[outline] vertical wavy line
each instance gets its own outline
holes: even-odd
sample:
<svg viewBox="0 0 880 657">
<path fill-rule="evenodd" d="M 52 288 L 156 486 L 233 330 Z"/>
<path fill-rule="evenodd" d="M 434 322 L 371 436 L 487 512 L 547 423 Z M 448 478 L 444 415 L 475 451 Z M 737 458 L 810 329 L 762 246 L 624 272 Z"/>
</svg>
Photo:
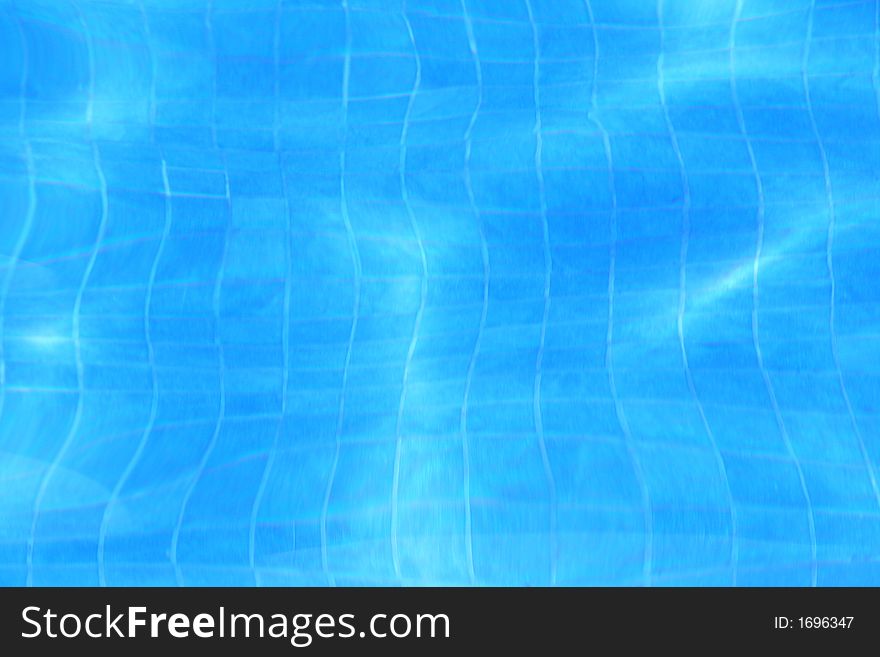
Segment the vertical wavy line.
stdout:
<svg viewBox="0 0 880 657">
<path fill-rule="evenodd" d="M 548 486 L 550 509 L 550 585 L 557 585 L 558 545 L 558 512 L 557 489 L 547 450 L 544 432 L 541 399 L 542 368 L 551 300 L 551 287 L 553 264 L 550 246 L 546 194 L 542 160 L 543 148 L 540 85 L 540 43 L 538 30 L 530 0 L 525 0 L 526 7 L 532 32 L 534 56 L 533 75 L 533 87 L 535 111 L 535 122 L 533 130 L 536 144 L 534 158 L 539 197 L 543 244 L 543 257 L 545 266 L 543 292 L 544 301 L 538 350 L 536 358 L 533 394 L 533 416 L 545 478 Z"/>
<path fill-rule="evenodd" d="M 352 38 L 350 11 L 347 0 L 342 0 L 345 22 L 345 50 L 343 68 L 342 93 L 342 124 L 340 128 L 342 144 L 339 155 L 340 181 L 340 211 L 346 232 L 353 269 L 353 301 L 351 325 L 343 368 L 336 428 L 334 438 L 334 454 L 324 496 L 320 521 L 322 570 L 330 585 L 335 586 L 335 578 L 329 567 L 329 552 L 327 528 L 329 515 L 329 507 L 340 455 L 345 413 L 345 400 L 355 339 L 357 333 L 360 310 L 362 268 L 357 238 L 352 225 L 349 210 L 345 183 L 346 161 L 346 148 L 348 123 Z"/>
<path fill-rule="evenodd" d="M 107 586 L 105 562 L 106 537 L 111 519 L 122 490 L 141 458 L 154 428 L 158 412 L 159 396 L 159 384 L 150 324 L 152 297 L 159 266 L 171 229 L 172 221 L 171 193 L 166 162 L 163 156 L 161 163 L 161 167 L 165 205 L 165 218 L 163 230 L 158 247 L 151 266 L 145 298 L 144 309 L 144 332 L 151 378 L 152 397 L 149 417 L 136 450 L 113 489 L 104 511 L 99 532 L 98 553 L 99 582 L 101 586 Z"/>
<path fill-rule="evenodd" d="M 414 102 L 420 88 L 422 68 L 420 55 L 409 19 L 406 14 L 406 6 L 405 1 L 402 15 L 415 56 L 416 70 L 414 82 L 409 98 L 403 122 L 399 145 L 399 172 L 401 195 L 419 249 L 421 269 L 420 303 L 415 319 L 413 331 L 404 366 L 403 379 L 396 424 L 396 441 L 392 487 L 391 512 L 391 534 L 392 560 L 395 574 L 398 579 L 402 578 L 398 541 L 399 519 L 399 491 L 400 465 L 402 446 L 402 426 L 410 369 L 419 337 L 419 332 L 426 305 L 428 278 L 427 258 L 420 229 L 410 202 L 406 179 L 407 138 Z"/>
<path fill-rule="evenodd" d="M 653 506 L 648 485 L 623 406 L 617 391 L 613 361 L 613 332 L 616 255 L 618 225 L 618 202 L 612 152 L 609 134 L 598 117 L 597 81 L 600 55 L 599 42 L 594 14 L 590 0 L 585 1 L 593 35 L 594 63 L 591 98 L 591 107 L 587 118 L 597 126 L 601 136 L 608 168 L 609 184 L 612 204 L 610 228 L 610 243 L 608 289 L 608 319 L 605 349 L 605 366 L 607 373 L 610 393 L 624 441 L 640 491 L 644 513 L 645 541 L 643 561 L 643 581 L 646 586 L 651 586 L 653 574 Z"/>
<path fill-rule="evenodd" d="M 157 109 L 157 98 L 156 94 L 157 78 L 157 63 L 155 51 L 153 47 L 153 40 L 148 18 L 143 0 L 138 0 L 137 6 L 142 20 L 145 38 L 145 46 L 150 62 L 151 74 L 150 81 L 148 102 L 149 106 L 148 113 L 150 140 L 153 144 L 155 141 L 155 133 Z"/>
<path fill-rule="evenodd" d="M 830 285 L 829 318 L 829 333 L 832 356 L 839 388 L 846 407 L 848 417 L 857 440 L 859 450 L 867 472 L 875 500 L 880 508 L 880 487 L 878 487 L 877 476 L 862 433 L 854 412 L 850 397 L 845 383 L 840 361 L 836 330 L 836 308 L 837 288 L 833 258 L 833 250 L 837 216 L 829 162 L 826 149 L 820 134 L 813 107 L 808 71 L 815 12 L 815 0 L 810 5 L 802 66 L 802 82 L 811 131 L 818 148 L 822 165 L 825 195 L 829 218 L 826 245 L 826 267 L 828 272 Z"/>
<path fill-rule="evenodd" d="M 757 362 L 785 448 L 795 467 L 808 515 L 809 533 L 811 548 L 811 582 L 815 587 L 817 580 L 817 552 L 815 522 L 812 504 L 802 468 L 793 446 L 780 410 L 774 388 L 768 372 L 765 367 L 759 337 L 759 271 L 764 242 L 765 220 L 765 197 L 762 177 L 759 172 L 752 142 L 747 130 L 741 105 L 739 101 L 735 65 L 736 28 L 742 14 L 743 0 L 737 0 L 729 37 L 729 59 L 731 92 L 739 128 L 746 145 L 758 195 L 756 247 L 753 262 L 753 273 L 752 296 L 753 305 L 751 326 L 753 345 Z"/>
<path fill-rule="evenodd" d="M 283 170 L 283 166 L 278 149 L 278 125 L 279 117 L 278 106 L 280 58 L 280 26 L 281 2 L 276 6 L 276 20 L 273 43 L 275 78 L 275 110 L 273 116 L 273 141 L 283 189 L 285 208 L 285 231 L 284 238 L 285 272 L 282 331 L 282 350 L 283 354 L 281 402 L 280 416 L 269 454 L 253 505 L 250 519 L 249 542 L 249 564 L 254 574 L 256 585 L 261 584 L 255 563 L 256 551 L 256 531 L 258 515 L 277 457 L 278 447 L 284 427 L 287 410 L 287 392 L 289 379 L 290 327 L 290 313 L 292 289 L 290 231 L 291 227 L 290 214 L 290 207 Z"/>
<path fill-rule="evenodd" d="M 466 31 L 470 50 L 474 64 L 477 83 L 478 99 L 464 136 L 465 146 L 465 165 L 464 172 L 466 189 L 471 209 L 478 224 L 483 275 L 483 289 L 481 315 L 477 335 L 469 362 L 460 417 L 460 429 L 462 436 L 463 477 L 465 512 L 465 539 L 466 563 L 470 584 L 476 584 L 476 578 L 473 551 L 473 544 L 470 457 L 470 447 L 468 429 L 468 405 L 476 366 L 487 321 L 489 293 L 489 266 L 488 247 L 482 217 L 476 201 L 472 183 L 471 160 L 474 127 L 482 106 L 484 92 L 482 70 L 471 18 L 467 9 L 466 0 L 461 0 Z"/>
<path fill-rule="evenodd" d="M 682 236 L 679 260 L 679 301 L 677 315 L 677 332 L 680 351 L 689 393 L 694 401 L 704 430 L 708 438 L 722 477 L 731 525 L 731 550 L 729 556 L 733 572 L 733 584 L 736 585 L 738 557 L 737 516 L 728 474 L 724 459 L 708 420 L 702 401 L 698 394 L 690 366 L 684 333 L 684 316 L 686 311 L 687 273 L 687 265 L 691 227 L 691 207 L 692 203 L 689 178 L 676 131 L 670 116 L 666 97 L 664 59 L 665 38 L 664 19 L 664 0 L 658 0 L 657 10 L 660 39 L 660 51 L 657 62 L 658 92 L 666 126 L 679 169 L 682 185 L 684 200 L 682 210 Z"/>
<path fill-rule="evenodd" d="M 184 579 L 178 556 L 179 540 L 186 512 L 193 494 L 217 445 L 226 416 L 226 392 L 225 351 L 220 334 L 220 304 L 224 272 L 226 267 L 229 248 L 229 231 L 228 226 L 224 233 L 224 241 L 222 253 L 212 293 L 212 311 L 214 322 L 213 343 L 218 355 L 218 412 L 210 440 L 185 491 L 172 535 L 170 557 L 178 586 L 184 586 Z M 231 198 L 227 162 L 224 156 L 225 195 L 227 212 L 231 212 Z"/>
<path fill-rule="evenodd" d="M 108 194 L 106 180 L 101 163 L 100 154 L 92 134 L 93 111 L 95 80 L 95 64 L 93 38 L 78 7 L 77 12 L 84 31 L 87 45 L 90 80 L 86 119 L 96 175 L 98 179 L 101 204 L 101 216 L 97 233 L 84 271 L 77 292 L 72 313 L 72 339 L 74 350 L 77 387 L 77 401 L 72 422 L 61 446 L 41 479 L 33 506 L 32 519 L 27 548 L 27 586 L 33 586 L 33 560 L 38 522 L 41 508 L 50 484 L 79 431 L 82 420 L 85 393 L 84 384 L 84 363 L 82 358 L 81 329 L 80 319 L 83 298 L 90 279 L 106 232 L 108 221 Z"/>
</svg>

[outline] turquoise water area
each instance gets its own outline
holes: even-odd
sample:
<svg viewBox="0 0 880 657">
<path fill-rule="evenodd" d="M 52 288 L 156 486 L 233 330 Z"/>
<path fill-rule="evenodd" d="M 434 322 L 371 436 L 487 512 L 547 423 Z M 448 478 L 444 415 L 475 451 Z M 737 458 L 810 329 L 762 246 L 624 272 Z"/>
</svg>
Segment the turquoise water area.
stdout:
<svg viewBox="0 0 880 657">
<path fill-rule="evenodd" d="M 0 585 L 880 585 L 880 2 L 832 0 L 0 0 Z"/>
</svg>

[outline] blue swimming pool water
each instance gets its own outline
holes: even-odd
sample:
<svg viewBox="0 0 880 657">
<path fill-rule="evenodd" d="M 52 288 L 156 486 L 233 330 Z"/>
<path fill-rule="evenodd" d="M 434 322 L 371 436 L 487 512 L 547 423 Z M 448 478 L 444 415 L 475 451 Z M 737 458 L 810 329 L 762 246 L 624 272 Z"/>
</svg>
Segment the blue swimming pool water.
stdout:
<svg viewBox="0 0 880 657">
<path fill-rule="evenodd" d="M 326 584 L 879 585 L 880 577 L 880 3 L 869 0 L 0 0 L 0 583 L 7 585 Z"/>
</svg>

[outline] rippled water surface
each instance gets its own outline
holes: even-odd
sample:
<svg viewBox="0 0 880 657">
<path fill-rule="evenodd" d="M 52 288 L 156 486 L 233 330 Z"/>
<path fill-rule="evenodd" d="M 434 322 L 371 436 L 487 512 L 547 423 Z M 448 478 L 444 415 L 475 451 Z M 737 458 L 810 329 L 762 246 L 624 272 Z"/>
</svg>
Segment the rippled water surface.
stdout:
<svg viewBox="0 0 880 657">
<path fill-rule="evenodd" d="M 81 0 L 0 0 L 0 584 L 190 584 L 813 585 L 880 584 L 880 4 L 873 0 Z"/>
</svg>

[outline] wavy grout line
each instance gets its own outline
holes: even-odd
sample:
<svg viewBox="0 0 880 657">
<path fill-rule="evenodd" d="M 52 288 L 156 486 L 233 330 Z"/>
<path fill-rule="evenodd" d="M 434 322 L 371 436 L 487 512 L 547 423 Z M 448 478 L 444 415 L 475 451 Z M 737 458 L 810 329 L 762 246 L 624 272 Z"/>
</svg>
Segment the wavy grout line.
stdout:
<svg viewBox="0 0 880 657">
<path fill-rule="evenodd" d="M 284 298 L 281 337 L 281 346 L 283 363 L 281 371 L 281 413 L 278 418 L 278 424 L 263 474 L 251 512 L 250 529 L 248 544 L 248 560 L 253 571 L 255 584 L 260 586 L 260 576 L 256 568 L 256 544 L 257 520 L 278 454 L 278 448 L 287 415 L 287 387 L 290 380 L 290 311 L 292 290 L 292 259 L 290 243 L 291 222 L 290 217 L 290 200 L 287 194 L 287 186 L 283 163 L 278 145 L 278 122 L 280 117 L 278 107 L 280 90 L 281 0 L 275 5 L 275 29 L 272 47 L 274 55 L 275 79 L 275 110 L 273 114 L 272 135 L 284 199 L 285 230 L 284 235 Z"/>
<path fill-rule="evenodd" d="M 535 122 L 533 130 L 536 144 L 534 158 L 535 169 L 538 189 L 543 242 L 543 257 L 545 266 L 543 294 L 544 302 L 538 350 L 536 358 L 533 394 L 533 416 L 545 478 L 547 482 L 550 506 L 550 585 L 556 585 L 559 553 L 558 536 L 558 511 L 557 488 L 547 450 L 543 426 L 543 417 L 541 403 L 542 368 L 551 300 L 551 286 L 553 263 L 550 247 L 545 183 L 542 163 L 543 149 L 540 86 L 540 44 L 538 30 L 530 0 L 525 0 L 526 7 L 532 32 L 534 56 L 533 65 L 533 87 L 535 111 Z"/>
<path fill-rule="evenodd" d="M 467 421 L 469 399 L 477 361 L 487 321 L 488 309 L 490 272 L 487 240 L 481 214 L 477 204 L 472 184 L 471 159 L 474 127 L 477 121 L 482 105 L 484 92 L 482 70 L 471 18 L 467 9 L 466 0 L 461 0 L 461 4 L 469 46 L 474 64 L 478 91 L 478 99 L 464 136 L 465 146 L 465 183 L 470 206 L 478 225 L 483 273 L 483 294 L 480 320 L 477 335 L 468 366 L 460 418 L 460 429 L 462 436 L 463 477 L 465 512 L 465 543 L 467 571 L 470 583 L 475 585 L 476 579 L 473 551 L 472 506 L 470 487 L 470 447 Z"/>
<path fill-rule="evenodd" d="M 148 102 L 149 106 L 148 114 L 149 120 L 150 139 L 151 143 L 155 143 L 155 133 L 157 110 L 157 102 L 156 89 L 158 74 L 156 54 L 153 47 L 153 40 L 148 18 L 143 0 L 137 0 L 137 4 L 143 25 L 145 40 L 145 46 L 150 62 L 151 73 Z"/>
<path fill-rule="evenodd" d="M 746 145 L 755 182 L 758 196 L 756 247 L 753 262 L 752 292 L 753 304 L 751 325 L 753 345 L 758 365 L 785 448 L 796 469 L 808 516 L 809 532 L 811 547 L 811 582 L 814 587 L 817 582 L 817 548 L 814 511 L 802 467 L 790 439 L 769 374 L 764 364 L 759 335 L 759 272 L 764 243 L 765 219 L 765 209 L 766 205 L 763 182 L 759 172 L 752 142 L 746 127 L 743 111 L 739 100 L 736 80 L 735 57 L 736 27 L 741 17 L 744 0 L 737 0 L 729 36 L 729 60 L 731 93 L 739 128 Z"/>
<path fill-rule="evenodd" d="M 212 311 L 214 322 L 214 347 L 217 351 L 219 372 L 218 411 L 211 438 L 185 491 L 172 535 L 170 557 L 178 586 L 184 586 L 184 577 L 179 561 L 178 549 L 185 516 L 192 496 L 217 445 L 226 416 L 226 378 L 225 351 L 219 329 L 221 321 L 220 314 L 220 305 L 224 273 L 226 268 L 229 249 L 229 228 L 225 231 L 222 253 L 212 293 Z M 231 199 L 228 170 L 224 155 L 224 173 L 226 192 L 226 203 L 227 213 L 231 213 Z"/>
<path fill-rule="evenodd" d="M 343 112 L 341 129 L 342 143 L 339 156 L 340 174 L 340 210 L 346 232 L 353 269 L 353 302 L 351 326 L 343 368 L 336 428 L 334 439 L 334 454 L 324 496 L 320 521 L 322 570 L 330 585 L 335 586 L 335 578 L 329 567 L 328 524 L 330 500 L 338 466 L 344 422 L 345 402 L 351 363 L 360 312 L 362 269 L 357 239 L 350 218 L 345 182 L 346 162 L 346 145 L 348 125 L 349 99 L 352 39 L 351 21 L 348 0 L 341 0 L 345 18 L 345 31 L 346 37 L 342 87 L 342 108 Z"/>
<path fill-rule="evenodd" d="M 165 221 L 159 244 L 151 266 L 144 306 L 144 331 L 152 382 L 152 399 L 149 417 L 136 450 L 113 489 L 104 511 L 99 532 L 98 549 L 98 558 L 99 580 L 101 586 L 107 586 L 105 562 L 106 537 L 112 517 L 122 490 L 140 460 L 153 431 L 158 413 L 159 395 L 159 385 L 150 325 L 150 310 L 152 303 L 152 296 L 160 262 L 171 230 L 172 220 L 171 194 L 166 161 L 163 156 L 161 163 L 165 209 Z"/>
<path fill-rule="evenodd" d="M 83 297 L 98 256 L 100 245 L 106 232 L 108 220 L 108 205 L 107 184 L 101 165 L 100 157 L 97 145 L 93 142 L 92 147 L 95 166 L 100 185 L 101 203 L 101 218 L 98 231 L 92 252 L 78 289 L 73 310 L 72 329 L 72 340 L 74 345 L 77 388 L 77 402 L 72 423 L 58 452 L 41 479 L 33 506 L 31 527 L 27 547 L 27 586 L 33 586 L 33 559 L 38 521 L 44 499 L 53 478 L 78 434 L 82 419 L 84 403 L 84 366 L 82 355 L 80 332 L 80 316 Z"/>
<path fill-rule="evenodd" d="M 79 431 L 82 420 L 85 392 L 80 323 L 83 298 L 94 268 L 108 224 L 108 194 L 106 178 L 102 168 L 99 150 L 92 134 L 95 81 L 96 76 L 93 37 L 78 6 L 76 11 L 85 35 L 88 53 L 89 85 L 86 119 L 96 175 L 98 179 L 101 202 L 101 217 L 96 237 L 91 249 L 91 253 L 78 288 L 72 312 L 72 340 L 74 348 L 77 389 L 77 401 L 73 419 L 67 434 L 51 463 L 41 478 L 32 511 L 32 520 L 27 545 L 26 561 L 27 571 L 26 586 L 33 586 L 33 560 L 38 522 L 42 506 L 50 484 Z"/>
<path fill-rule="evenodd" d="M 420 293 L 420 303 L 416 316 L 412 335 L 405 362 L 396 425 L 396 441 L 391 503 L 391 536 L 392 560 L 395 574 L 398 579 L 402 578 L 398 541 L 399 519 L 399 486 L 402 443 L 402 426 L 410 369 L 419 337 L 419 332 L 425 309 L 427 297 L 428 276 L 427 259 L 420 229 L 410 202 L 406 179 L 407 138 L 414 102 L 420 88 L 422 67 L 420 55 L 409 18 L 406 13 L 406 4 L 404 0 L 402 15 L 415 56 L 416 72 L 403 122 L 399 145 L 399 173 L 401 196 L 408 215 L 411 228 L 418 244 L 422 271 Z"/>
<path fill-rule="evenodd" d="M 281 0 L 276 4 L 276 17 L 273 44 L 275 79 L 274 91 L 275 97 L 275 110 L 273 116 L 273 141 L 283 189 L 285 213 L 285 238 L 284 242 L 285 264 L 285 275 L 282 332 L 282 356 L 283 360 L 282 373 L 281 408 L 277 427 L 269 454 L 253 505 L 250 519 L 249 540 L 249 565 L 254 573 L 255 583 L 258 587 L 261 582 L 256 566 L 256 531 L 259 511 L 277 458 L 278 447 L 284 428 L 285 419 L 287 415 L 287 394 L 289 379 L 290 331 L 290 316 L 292 285 L 292 260 L 290 240 L 291 227 L 290 207 L 283 164 L 278 146 L 279 140 L 278 124 L 279 120 L 278 101 L 280 90 L 279 72 L 280 68 L 280 38 Z"/>
<path fill-rule="evenodd" d="M 27 174 L 28 204 L 25 216 L 0 288 L 0 419 L 2 419 L 7 393 L 5 350 L 5 321 L 7 301 L 16 269 L 33 226 L 37 203 L 34 159 L 31 145 L 26 133 L 26 119 L 27 107 L 26 94 L 29 66 L 29 53 L 26 37 L 20 20 L 17 16 L 16 27 L 21 40 L 22 52 L 22 69 L 19 84 L 19 91 L 21 99 L 19 117 L 19 132 L 24 145 L 24 157 Z"/>
<path fill-rule="evenodd" d="M 615 277 L 618 224 L 618 203 L 612 151 L 609 134 L 598 117 L 597 81 L 599 68 L 600 54 L 598 35 L 595 26 L 594 14 L 590 0 L 584 0 L 592 28 L 594 51 L 594 62 L 591 98 L 591 106 L 588 117 L 601 133 L 606 160 L 608 165 L 609 185 L 612 203 L 610 229 L 610 243 L 608 289 L 608 320 L 605 345 L 605 367 L 607 371 L 609 387 L 617 418 L 639 487 L 644 511 L 645 540 L 642 578 L 644 585 L 651 586 L 653 571 L 653 506 L 648 485 L 629 425 L 628 420 L 617 390 L 613 360 L 613 334 Z"/>
<path fill-rule="evenodd" d="M 807 111 L 812 133 L 818 148 L 822 165 L 826 201 L 829 217 L 826 246 L 826 267 L 828 272 L 830 285 L 829 320 L 829 332 L 832 357 L 839 386 L 847 411 L 870 482 L 875 501 L 880 509 L 880 490 L 875 469 L 870 456 L 861 430 L 855 415 L 843 374 L 840 361 L 835 322 L 836 314 L 836 280 L 833 259 L 833 249 L 836 226 L 836 210 L 829 162 L 826 149 L 820 134 L 813 107 L 808 71 L 809 59 L 813 32 L 815 8 L 815 0 L 811 3 L 802 62 L 802 81 Z"/>
<path fill-rule="evenodd" d="M 660 50 L 657 62 L 658 92 L 665 121 L 674 153 L 679 167 L 684 197 L 682 211 L 682 236 L 679 261 L 679 286 L 680 292 L 677 316 L 677 332 L 680 351 L 688 388 L 696 406 L 704 430 L 709 440 L 723 480 L 731 525 L 731 551 L 729 556 L 733 570 L 732 583 L 736 585 L 738 557 L 737 516 L 726 465 L 713 431 L 708 421 L 703 404 L 697 391 L 689 361 L 684 334 L 684 316 L 686 311 L 687 273 L 687 265 L 691 227 L 691 207 L 692 203 L 689 178 L 675 128 L 670 116 L 666 97 L 664 59 L 665 36 L 664 21 L 664 0 L 658 0 L 657 9 L 660 43 Z"/>
</svg>

